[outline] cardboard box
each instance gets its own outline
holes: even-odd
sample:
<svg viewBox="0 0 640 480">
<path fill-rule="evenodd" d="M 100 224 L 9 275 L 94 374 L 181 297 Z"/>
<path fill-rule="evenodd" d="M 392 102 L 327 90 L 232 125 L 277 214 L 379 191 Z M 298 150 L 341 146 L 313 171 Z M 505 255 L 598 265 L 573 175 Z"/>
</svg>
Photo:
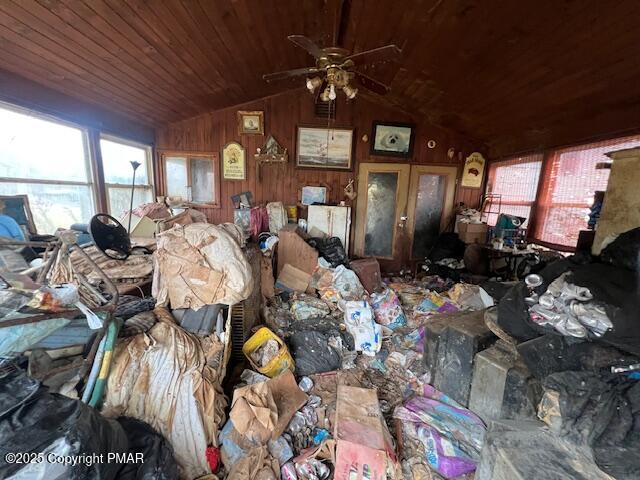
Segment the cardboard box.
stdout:
<svg viewBox="0 0 640 480">
<path fill-rule="evenodd" d="M 290 292 L 294 291 L 299 292 L 306 292 L 311 276 L 311 275 L 289 264 L 285 264 L 279 276 L 275 285 L 276 287 Z"/>
<path fill-rule="evenodd" d="M 279 240 L 277 248 L 277 275 L 280 275 L 285 265 L 288 264 L 311 275 L 317 266 L 318 258 L 318 251 L 309 245 L 300 235 L 296 225 L 287 225 L 278 232 Z"/>
<path fill-rule="evenodd" d="M 376 390 L 342 385 L 338 385 L 337 400 L 334 429 L 334 437 L 336 444 L 335 480 L 349 480 L 353 478 L 388 479 L 400 478 L 397 459 L 391 437 L 380 409 Z M 396 475 L 386 476 L 387 471 L 395 471 Z"/>
<path fill-rule="evenodd" d="M 488 225 L 484 223 L 479 224 L 459 222 L 457 225 L 458 235 L 461 240 L 468 244 L 472 244 L 476 243 L 481 244 L 485 244 L 487 240 L 486 237 L 487 237 Z"/>
</svg>

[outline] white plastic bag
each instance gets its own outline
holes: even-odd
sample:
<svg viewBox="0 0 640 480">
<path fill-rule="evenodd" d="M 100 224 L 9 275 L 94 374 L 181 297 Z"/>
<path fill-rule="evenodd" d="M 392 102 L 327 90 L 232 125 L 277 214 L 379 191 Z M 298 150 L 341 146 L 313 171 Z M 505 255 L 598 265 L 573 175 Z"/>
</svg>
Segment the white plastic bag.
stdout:
<svg viewBox="0 0 640 480">
<path fill-rule="evenodd" d="M 381 326 L 374 322 L 374 314 L 372 309 L 366 301 L 349 301 L 343 303 L 345 323 L 348 331 L 354 338 L 355 346 L 356 351 L 362 351 L 365 355 L 373 356 L 380 351 L 382 343 L 382 335 Z"/>
<path fill-rule="evenodd" d="M 342 299 L 346 301 L 357 300 L 362 299 L 365 294 L 364 288 L 355 272 L 344 267 L 344 265 L 338 265 L 333 273 L 333 286 L 339 293 Z"/>
</svg>

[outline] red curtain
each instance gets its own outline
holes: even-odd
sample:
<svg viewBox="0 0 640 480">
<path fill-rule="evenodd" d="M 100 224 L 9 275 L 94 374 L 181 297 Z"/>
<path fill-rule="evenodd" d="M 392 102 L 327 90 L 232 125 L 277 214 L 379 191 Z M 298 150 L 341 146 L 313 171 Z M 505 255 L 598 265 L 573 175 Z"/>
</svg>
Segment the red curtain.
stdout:
<svg viewBox="0 0 640 480">
<path fill-rule="evenodd" d="M 535 201 L 543 158 L 541 152 L 524 156 L 514 157 L 490 163 L 487 178 L 487 193 L 501 196 L 492 200 L 491 204 L 485 207 L 487 222 L 491 226 L 495 225 L 498 216 L 496 212 L 514 215 L 526 218 L 527 222 L 531 215 L 532 206 Z"/>
<path fill-rule="evenodd" d="M 569 249 L 576 247 L 579 231 L 587 228 L 588 215 L 595 191 L 606 190 L 610 169 L 595 169 L 598 163 L 611 161 L 605 154 L 612 151 L 638 146 L 640 142 L 640 135 L 593 143 L 551 151 L 545 161 L 542 176 L 543 180 L 540 188 L 536 208 L 532 238 L 548 245 Z"/>
</svg>

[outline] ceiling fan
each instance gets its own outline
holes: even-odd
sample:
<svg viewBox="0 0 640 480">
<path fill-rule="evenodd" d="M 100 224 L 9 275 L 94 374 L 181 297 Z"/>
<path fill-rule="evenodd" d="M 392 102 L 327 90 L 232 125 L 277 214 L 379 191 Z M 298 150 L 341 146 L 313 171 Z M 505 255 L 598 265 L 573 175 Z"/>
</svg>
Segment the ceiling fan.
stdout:
<svg viewBox="0 0 640 480">
<path fill-rule="evenodd" d="M 307 76 L 306 86 L 313 94 L 321 85 L 326 85 L 320 96 L 321 100 L 325 102 L 336 100 L 336 90 L 341 89 L 348 99 L 354 99 L 359 90 L 351 85 L 351 80 L 356 79 L 360 85 L 378 94 L 384 95 L 389 91 L 390 87 L 376 80 L 357 68 L 365 69 L 369 65 L 391 61 L 397 61 L 401 51 L 397 46 L 392 44 L 353 54 L 343 48 L 335 47 L 320 48 L 308 37 L 301 35 L 291 35 L 286 37 L 296 45 L 304 49 L 316 59 L 316 66 L 290 70 L 263 75 L 265 81 L 270 82 L 292 77 Z"/>
</svg>

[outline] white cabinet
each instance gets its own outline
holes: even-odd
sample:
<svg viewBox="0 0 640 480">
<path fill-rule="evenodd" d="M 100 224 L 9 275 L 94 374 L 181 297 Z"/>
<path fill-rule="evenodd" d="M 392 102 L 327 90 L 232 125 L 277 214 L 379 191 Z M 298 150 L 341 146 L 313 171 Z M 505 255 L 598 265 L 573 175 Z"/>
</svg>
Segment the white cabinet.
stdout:
<svg viewBox="0 0 640 480">
<path fill-rule="evenodd" d="M 313 227 L 330 237 L 338 237 L 341 241 L 347 253 L 349 252 L 349 245 L 351 218 L 351 207 L 345 206 L 330 206 L 312 205 L 308 207 L 307 231 L 311 232 Z"/>
</svg>

